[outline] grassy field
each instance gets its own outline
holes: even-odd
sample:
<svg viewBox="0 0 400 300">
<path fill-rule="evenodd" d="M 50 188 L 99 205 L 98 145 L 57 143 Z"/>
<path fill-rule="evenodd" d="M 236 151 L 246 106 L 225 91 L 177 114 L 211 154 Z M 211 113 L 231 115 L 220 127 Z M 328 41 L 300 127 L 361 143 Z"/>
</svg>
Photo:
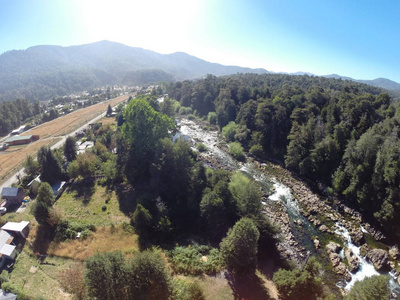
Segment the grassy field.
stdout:
<svg viewBox="0 0 400 300">
<path fill-rule="evenodd" d="M 61 139 L 59 138 L 76 130 L 100 114 L 106 112 L 108 105 L 114 106 L 128 99 L 129 95 L 125 95 L 78 110 L 66 115 L 40 125 L 26 132 L 21 135 L 39 135 L 40 139 L 30 144 L 26 145 L 13 146 L 6 150 L 7 151 L 0 152 L 0 183 L 5 181 L 13 174 L 22 168 L 23 163 L 28 155 L 36 156 L 38 149 L 42 146 L 51 146 Z M 109 119 L 105 118 L 103 122 L 113 122 Z"/>
</svg>

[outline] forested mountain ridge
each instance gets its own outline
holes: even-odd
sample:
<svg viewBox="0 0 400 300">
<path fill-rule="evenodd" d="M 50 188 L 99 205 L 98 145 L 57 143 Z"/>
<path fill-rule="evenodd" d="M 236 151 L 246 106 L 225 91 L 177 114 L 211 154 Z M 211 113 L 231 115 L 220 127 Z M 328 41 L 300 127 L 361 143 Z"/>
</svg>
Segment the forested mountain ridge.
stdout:
<svg viewBox="0 0 400 300">
<path fill-rule="evenodd" d="M 105 85 L 121 84 L 128 85 L 139 85 L 157 82 L 198 78 L 210 73 L 216 75 L 225 75 L 237 73 L 265 73 L 267 70 L 244 68 L 210 63 L 184 53 L 161 54 L 145 49 L 131 47 L 108 41 L 103 41 L 95 43 L 71 47 L 51 46 L 37 46 L 22 50 L 9 51 L 0 55 L 0 101 L 11 100 L 18 98 L 27 98 L 31 100 L 42 100 Z"/>
<path fill-rule="evenodd" d="M 154 83 L 201 78 L 208 74 L 219 76 L 241 73 L 255 73 L 259 74 L 271 73 L 264 69 L 255 69 L 211 63 L 182 52 L 170 54 L 160 54 L 153 51 L 140 48 L 131 47 L 118 43 L 106 41 L 101 41 L 94 43 L 70 47 L 52 46 L 36 46 L 23 50 L 14 50 L 6 52 L 0 55 L 0 101 L 8 101 L 17 99 L 44 100 L 105 85 L 140 85 Z M 358 81 L 392 90 L 400 91 L 400 84 L 386 79 L 381 78 L 371 81 Z M 299 72 L 292 75 L 311 74 Z M 328 75 L 337 78 L 342 76 L 336 75 Z M 346 77 L 342 79 L 355 80 Z"/>
<path fill-rule="evenodd" d="M 168 92 L 169 96 L 186 106 L 190 106 L 200 114 L 217 123 L 230 140 L 239 142 L 256 157 L 273 159 L 280 161 L 289 169 L 307 178 L 321 182 L 329 186 L 328 193 L 335 193 L 363 212 L 365 217 L 372 219 L 391 235 L 395 234 L 396 220 L 400 214 L 399 189 L 400 175 L 399 150 L 400 140 L 399 127 L 400 121 L 397 106 L 391 97 L 381 89 L 364 84 L 330 78 L 307 76 L 296 76 L 273 74 L 240 74 L 220 78 L 209 76 L 203 80 L 179 82 L 169 85 Z"/>
</svg>

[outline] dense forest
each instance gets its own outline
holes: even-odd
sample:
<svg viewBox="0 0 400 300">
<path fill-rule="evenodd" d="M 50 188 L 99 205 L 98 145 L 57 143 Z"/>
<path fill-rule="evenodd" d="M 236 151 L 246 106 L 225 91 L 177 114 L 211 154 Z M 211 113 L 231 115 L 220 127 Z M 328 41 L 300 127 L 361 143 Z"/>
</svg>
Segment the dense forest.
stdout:
<svg viewBox="0 0 400 300">
<path fill-rule="evenodd" d="M 326 192 L 338 195 L 363 212 L 366 217 L 375 221 L 388 233 L 392 234 L 397 225 L 400 211 L 399 194 L 400 169 L 399 156 L 400 135 L 399 130 L 399 117 L 396 103 L 391 96 L 379 88 L 347 81 L 308 76 L 238 74 L 219 78 L 210 75 L 201 80 L 172 83 L 168 85 L 167 91 L 170 97 L 191 108 L 199 115 L 207 118 L 218 125 L 223 132 L 230 132 L 229 138 L 241 143 L 252 154 L 261 159 L 270 159 L 281 162 L 289 169 L 306 178 L 323 183 L 327 186 Z"/>
</svg>

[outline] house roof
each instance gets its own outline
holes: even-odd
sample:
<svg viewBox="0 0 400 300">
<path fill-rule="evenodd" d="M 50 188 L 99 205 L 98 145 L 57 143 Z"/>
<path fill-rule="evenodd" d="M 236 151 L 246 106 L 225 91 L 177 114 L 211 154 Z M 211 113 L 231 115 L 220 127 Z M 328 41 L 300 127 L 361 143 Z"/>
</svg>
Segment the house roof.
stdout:
<svg viewBox="0 0 400 300">
<path fill-rule="evenodd" d="M 18 223 L 16 222 L 7 222 L 1 229 L 9 231 L 20 232 L 24 230 L 29 224 L 29 221 L 22 221 Z"/>
<path fill-rule="evenodd" d="M 2 189 L 1 196 L 10 197 L 14 197 L 18 195 L 18 191 L 19 189 L 17 188 L 9 187 L 5 187 Z"/>
<path fill-rule="evenodd" d="M 16 247 L 16 246 L 11 245 L 7 244 L 3 245 L 0 249 L 0 254 L 2 255 L 11 256 L 14 251 Z"/>
<path fill-rule="evenodd" d="M 0 300 L 15 300 L 17 299 L 17 295 L 12 293 L 7 293 L 0 289 Z"/>
<path fill-rule="evenodd" d="M 0 230 L 0 249 L 3 245 L 8 244 L 12 241 L 13 237 L 11 234 L 3 230 Z"/>
</svg>

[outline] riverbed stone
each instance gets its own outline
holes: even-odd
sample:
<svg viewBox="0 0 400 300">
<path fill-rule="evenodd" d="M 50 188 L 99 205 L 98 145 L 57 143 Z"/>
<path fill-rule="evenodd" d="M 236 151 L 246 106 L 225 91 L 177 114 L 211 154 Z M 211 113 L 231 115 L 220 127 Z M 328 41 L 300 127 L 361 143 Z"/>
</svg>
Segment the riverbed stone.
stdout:
<svg viewBox="0 0 400 300">
<path fill-rule="evenodd" d="M 314 245 L 316 249 L 320 248 L 320 241 L 318 239 L 314 239 L 313 243 L 314 241 Z"/>
<path fill-rule="evenodd" d="M 397 245 L 393 245 L 395 246 L 390 247 L 389 252 L 390 257 L 396 260 L 400 257 L 400 253 L 399 249 Z"/>
<path fill-rule="evenodd" d="M 320 226 L 319 229 L 321 232 L 326 232 L 330 229 L 325 225 L 324 224 Z"/>
<path fill-rule="evenodd" d="M 329 256 L 329 258 L 334 268 L 336 268 L 342 263 L 341 260 L 341 256 L 340 258 L 339 254 L 335 253 L 330 253 Z"/>
<path fill-rule="evenodd" d="M 341 250 L 341 246 L 338 244 L 332 241 L 330 241 L 326 247 L 328 252 L 331 253 L 337 253 Z"/>
<path fill-rule="evenodd" d="M 363 244 L 360 248 L 360 255 L 361 257 L 365 257 L 371 249 L 367 244 Z"/>
<path fill-rule="evenodd" d="M 345 251 L 345 256 L 348 262 L 350 272 L 354 273 L 357 272 L 360 266 L 360 262 L 358 258 L 350 248 L 347 248 Z"/>
<path fill-rule="evenodd" d="M 373 249 L 368 252 L 367 257 L 373 264 L 375 268 L 375 269 L 379 271 L 383 269 L 388 268 L 389 257 L 388 252 L 382 249 Z"/>
</svg>

